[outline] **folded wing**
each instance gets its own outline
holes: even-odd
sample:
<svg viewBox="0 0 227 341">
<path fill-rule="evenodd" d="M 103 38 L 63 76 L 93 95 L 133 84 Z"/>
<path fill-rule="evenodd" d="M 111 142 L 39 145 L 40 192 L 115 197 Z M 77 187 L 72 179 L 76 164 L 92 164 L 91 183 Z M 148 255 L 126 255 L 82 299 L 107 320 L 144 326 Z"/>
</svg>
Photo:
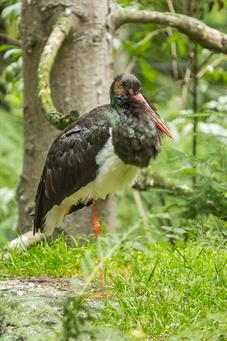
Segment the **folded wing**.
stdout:
<svg viewBox="0 0 227 341">
<path fill-rule="evenodd" d="M 60 135 L 56 139 L 53 143 L 48 153 L 43 171 L 38 188 L 35 201 L 34 233 L 39 230 L 42 232 L 44 227 L 45 217 L 49 210 L 55 205 L 60 205 L 63 200 L 76 192 L 84 186 L 95 179 L 98 166 L 96 163 L 96 154 L 100 151 L 107 141 L 109 137 L 109 127 L 106 120 L 102 120 L 102 117 L 108 109 L 104 106 L 95 109 L 75 122 Z M 84 205 L 80 203 L 77 208 L 80 208 Z M 76 206 L 72 209 L 75 210 Z"/>
</svg>

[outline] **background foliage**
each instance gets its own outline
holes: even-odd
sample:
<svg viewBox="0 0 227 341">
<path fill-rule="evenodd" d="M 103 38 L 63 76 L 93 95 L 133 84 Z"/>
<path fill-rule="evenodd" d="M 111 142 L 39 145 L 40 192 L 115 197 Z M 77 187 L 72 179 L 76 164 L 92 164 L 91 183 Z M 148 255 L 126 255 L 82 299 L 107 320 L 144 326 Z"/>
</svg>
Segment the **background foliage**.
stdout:
<svg viewBox="0 0 227 341">
<path fill-rule="evenodd" d="M 23 95 L 22 64 L 21 50 L 19 40 L 18 21 L 20 13 L 21 4 L 17 1 L 3 1 L 0 5 L 0 71 L 0 162 L 0 241 L 3 242 L 15 236 L 15 231 L 17 215 L 17 211 L 15 197 L 17 183 L 21 172 L 22 162 L 22 115 Z"/>
<path fill-rule="evenodd" d="M 150 227 L 155 227 L 158 233 L 164 232 L 164 237 L 174 233 L 176 238 L 187 238 L 196 237 L 201 234 L 223 232 L 226 218 L 226 151 L 227 123 L 226 119 L 227 101 L 226 93 L 227 69 L 227 56 L 213 53 L 192 43 L 187 37 L 174 30 L 152 25 L 132 25 L 126 34 L 127 38 L 116 43 L 128 56 L 128 69 L 137 74 L 142 81 L 145 95 L 155 106 L 168 123 L 175 136 L 175 142 L 165 139 L 162 152 L 158 158 L 152 162 L 151 168 L 154 173 L 162 175 L 164 180 L 160 188 L 151 189 L 142 194 L 143 201 Z M 137 8 L 169 11 L 168 5 L 172 4 L 176 12 L 198 17 L 208 24 L 222 31 L 226 31 L 226 9 L 223 2 L 191 1 L 120 1 L 125 6 L 131 5 Z M 191 192 L 182 192 L 171 190 L 165 184 L 170 178 L 176 183 L 190 186 Z M 129 224 L 136 218 L 132 207 L 131 214 L 126 217 L 122 208 L 123 221 L 130 218 L 127 222 Z M 132 199 L 128 190 L 127 195 L 123 195 L 122 201 L 130 205 Z"/>
<path fill-rule="evenodd" d="M 226 147 L 227 125 L 226 121 L 227 101 L 227 56 L 213 53 L 192 43 L 187 37 L 172 29 L 150 25 L 132 25 L 119 32 L 114 39 L 114 48 L 116 56 L 123 55 L 125 59 L 115 69 L 130 71 L 136 74 L 143 84 L 145 96 L 157 107 L 158 111 L 167 122 L 175 137 L 175 142 L 165 139 L 162 152 L 158 158 L 152 162 L 151 169 L 155 174 L 161 174 L 163 178 L 162 186 L 148 190 L 141 194 L 149 228 L 162 239 L 174 234 L 176 238 L 190 238 L 209 231 L 224 233 L 224 222 L 226 218 Z M 0 151 L 0 223 L 1 228 L 0 239 L 5 240 L 7 236 L 12 236 L 11 227 L 15 228 L 16 220 L 15 190 L 21 170 L 22 154 L 22 125 L 23 83 L 21 72 L 22 63 L 18 25 L 21 2 L 12 0 L 2 2 L 0 24 L 1 29 L 0 66 L 0 113 L 1 117 L 0 134 L 1 138 Z M 221 1 L 199 1 L 189 2 L 185 0 L 177 1 L 131 1 L 121 0 L 120 5 L 138 8 L 165 11 L 169 10 L 168 5 L 172 3 L 175 11 L 200 18 L 210 25 L 226 32 L 226 8 Z M 132 191 L 128 190 L 120 194 L 119 217 L 119 228 L 131 225 L 134 221 L 139 219 L 135 206 Z M 175 184 L 188 185 L 192 190 L 187 193 L 171 190 L 166 185 L 170 178 Z M 194 73 L 198 76 L 195 84 Z M 130 211 L 125 210 L 126 204 Z"/>
<path fill-rule="evenodd" d="M 168 124 L 175 137 L 175 141 L 164 140 L 161 154 L 149 167 L 150 184 L 159 178 L 158 184 L 141 191 L 135 202 L 135 194 L 130 188 L 119 193 L 118 218 L 118 232 L 119 236 L 125 231 L 132 229 L 127 241 L 114 256 L 113 264 L 106 266 L 112 269 L 121 267 L 120 258 L 126 267 L 128 263 L 140 265 L 132 270 L 132 279 L 127 281 L 126 269 L 122 270 L 122 276 L 115 271 L 109 275 L 115 286 L 115 294 L 118 298 L 117 308 L 113 317 L 111 312 L 116 308 L 108 302 L 102 320 L 121 324 L 121 329 L 127 331 L 126 325 L 130 325 L 130 329 L 145 335 L 152 335 L 149 326 L 152 321 L 155 325 L 155 336 L 171 333 L 177 328 L 167 317 L 155 324 L 155 316 L 146 314 L 149 308 L 144 302 L 150 301 L 150 305 L 157 304 L 160 297 L 158 291 L 155 303 L 150 293 L 154 290 L 152 282 L 147 286 L 145 281 L 141 283 L 141 273 L 147 274 L 150 253 L 157 255 L 157 250 L 152 243 L 157 242 L 163 265 L 159 271 L 163 271 L 166 248 L 170 243 L 180 248 L 183 244 L 187 249 L 184 254 L 193 262 L 192 250 L 198 253 L 200 245 L 207 245 L 206 254 L 207 259 L 217 252 L 216 248 L 221 250 L 226 237 L 226 221 L 227 209 L 226 205 L 227 135 L 227 56 L 214 53 L 198 46 L 176 30 L 156 25 L 139 25 L 129 25 L 118 32 L 114 39 L 114 52 L 116 59 L 120 65 L 116 65 L 116 72 L 131 72 L 138 76 L 143 85 L 145 97 L 156 106 L 158 111 Z M 0 150 L 0 242 L 3 244 L 15 236 L 17 210 L 15 197 L 17 184 L 22 167 L 23 119 L 23 94 L 22 63 L 18 22 L 20 14 L 20 1 L 1 1 L 0 8 Z M 171 4 L 176 12 L 196 17 L 213 27 L 227 33 L 227 8 L 224 1 L 199 1 L 119 0 L 120 5 L 136 8 L 164 11 L 170 11 Z M 42 257 L 38 248 L 34 253 L 29 253 L 14 263 L 7 270 L 9 275 L 21 275 L 20 267 L 30 276 L 46 273 L 53 275 L 70 275 L 72 260 L 69 255 L 69 262 L 61 264 L 61 273 L 56 266 L 56 258 L 43 269 L 29 263 L 38 259 L 36 252 Z M 198 338 L 205 326 L 216 316 L 222 328 L 224 315 L 206 315 L 209 304 L 205 305 L 202 297 L 196 306 L 201 308 L 202 320 L 197 321 Z M 94 252 L 92 248 L 78 254 L 86 269 L 94 265 Z M 138 302 L 130 302 L 148 286 L 140 305 L 144 328 L 136 327 Z M 81 305 L 77 301 L 72 304 L 72 308 L 65 308 L 66 319 L 64 324 L 71 327 L 71 320 L 80 309 Z M 162 279 L 166 288 L 171 277 L 173 253 L 169 253 L 167 273 Z M 178 272 L 182 279 L 178 289 L 180 292 L 187 281 L 187 274 Z M 207 266 L 207 280 L 211 283 L 214 277 L 209 277 L 214 265 Z M 206 283 L 196 283 L 200 280 L 195 275 L 195 292 L 197 284 L 206 291 Z M 190 329 L 179 332 L 182 337 L 191 333 Z M 43 251 L 45 256 L 41 265 L 45 264 L 46 253 L 50 254 L 50 248 Z M 140 238 L 145 238 L 142 243 L 134 240 L 136 234 Z M 219 278 L 219 289 L 222 296 L 222 279 Z M 127 320 L 128 309 L 135 314 Z M 212 303 L 215 307 L 217 298 L 214 294 Z M 195 295 L 190 292 L 189 297 L 196 301 Z M 197 269 L 195 263 L 195 272 L 199 273 L 201 269 Z M 190 325 L 190 319 L 186 320 L 186 326 Z M 217 309 L 211 309 L 213 314 L 217 313 Z M 70 328 L 65 327 L 65 332 L 70 332 Z M 192 312 L 193 319 L 197 316 Z M 205 257 L 202 264 L 206 264 Z M 27 259 L 29 265 L 26 270 Z M 31 269 L 39 271 L 33 273 Z M 123 290 L 125 297 L 121 296 Z"/>
</svg>

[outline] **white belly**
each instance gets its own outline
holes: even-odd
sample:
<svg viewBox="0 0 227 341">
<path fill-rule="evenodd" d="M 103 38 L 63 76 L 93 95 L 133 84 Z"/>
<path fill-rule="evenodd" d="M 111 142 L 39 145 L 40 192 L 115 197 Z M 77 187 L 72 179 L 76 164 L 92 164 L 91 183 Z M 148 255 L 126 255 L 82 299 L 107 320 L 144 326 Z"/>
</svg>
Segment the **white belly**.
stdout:
<svg viewBox="0 0 227 341">
<path fill-rule="evenodd" d="M 111 137 L 109 139 L 101 151 L 96 155 L 96 163 L 100 166 L 95 180 L 89 183 L 70 196 L 64 199 L 60 205 L 56 205 L 47 213 L 45 223 L 45 234 L 51 234 L 54 228 L 61 226 L 65 215 L 69 212 L 71 206 L 80 203 L 86 203 L 92 199 L 105 199 L 107 195 L 115 193 L 126 186 L 134 183 L 139 170 L 136 166 L 128 165 L 121 161 L 119 157 L 114 152 Z"/>
</svg>

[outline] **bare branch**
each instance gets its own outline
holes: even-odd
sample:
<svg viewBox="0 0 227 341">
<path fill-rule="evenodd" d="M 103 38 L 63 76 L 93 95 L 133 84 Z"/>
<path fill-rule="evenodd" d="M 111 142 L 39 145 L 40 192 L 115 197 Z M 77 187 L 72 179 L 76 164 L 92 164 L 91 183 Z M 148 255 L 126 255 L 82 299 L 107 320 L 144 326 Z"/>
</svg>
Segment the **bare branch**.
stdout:
<svg viewBox="0 0 227 341">
<path fill-rule="evenodd" d="M 199 65 L 198 70 L 199 71 L 205 66 L 206 66 L 211 57 L 214 55 L 214 52 L 211 51 L 201 64 Z"/>
<path fill-rule="evenodd" d="M 138 48 L 149 41 L 150 40 L 154 37 L 160 33 L 165 32 L 165 33 L 169 30 L 166 28 L 159 28 L 159 29 L 152 31 L 145 36 L 142 40 L 138 42 L 133 45 L 133 48 Z"/>
<path fill-rule="evenodd" d="M 167 191 L 172 195 L 184 196 L 190 193 L 192 193 L 192 188 L 184 184 L 182 184 L 177 181 L 176 180 L 167 178 L 161 174 L 159 174 L 152 172 L 150 168 L 147 169 L 142 171 L 138 180 L 134 186 L 133 187 L 133 188 L 138 190 L 139 191 L 145 191 L 151 188 L 154 188 Z"/>
<path fill-rule="evenodd" d="M 200 44 L 200 45 L 213 51 L 227 53 L 227 34 L 210 27 L 201 21 L 195 18 L 180 14 L 159 12 L 155 11 L 136 10 L 136 11 L 125 8 L 118 6 L 113 13 L 112 21 L 115 28 L 116 29 L 122 25 L 128 23 L 154 23 L 162 25 L 166 25 L 177 29 L 181 32 L 188 36 L 191 40 Z"/>
<path fill-rule="evenodd" d="M 0 32 L 0 39 L 4 40 L 7 43 L 11 45 L 18 46 L 16 47 L 21 47 L 21 45 L 20 41 L 2 32 Z"/>
<path fill-rule="evenodd" d="M 227 56 L 223 55 L 221 56 L 213 61 L 213 62 L 207 65 L 203 68 L 197 73 L 197 77 L 198 79 L 203 77 L 204 74 L 208 71 L 213 72 L 214 68 L 220 64 L 221 63 L 226 61 L 227 60 Z"/>
<path fill-rule="evenodd" d="M 71 17 L 61 16 L 57 20 L 49 37 L 41 55 L 40 61 L 38 69 L 38 83 L 39 97 L 41 101 L 43 111 L 48 121 L 58 129 L 63 129 L 78 118 L 79 114 L 75 111 L 65 114 L 58 112 L 55 107 L 52 100 L 51 96 L 50 77 L 51 71 L 55 61 L 58 52 L 64 41 L 69 34 L 72 28 L 72 21 Z"/>
<path fill-rule="evenodd" d="M 142 199 L 139 191 L 135 189 L 133 189 L 133 194 L 137 209 L 139 214 L 141 218 L 143 223 L 145 233 L 147 231 L 148 227 L 149 226 L 148 221 L 145 210 L 144 209 Z"/>
<path fill-rule="evenodd" d="M 178 64 L 177 50 L 177 46 L 175 41 L 172 41 L 170 45 L 171 49 L 172 61 L 173 77 L 176 79 L 180 78 L 179 77 L 178 67 L 179 63 Z M 172 1 L 173 0 L 167 0 L 167 2 L 169 9 L 171 13 L 175 13 L 174 7 Z M 170 37 L 173 33 L 172 29 L 168 27 L 168 34 Z"/>
<path fill-rule="evenodd" d="M 184 78 L 183 82 L 182 91 L 182 95 L 181 95 L 184 105 L 186 104 L 187 97 L 190 81 L 191 74 L 191 70 L 189 66 L 186 69 Z"/>
</svg>

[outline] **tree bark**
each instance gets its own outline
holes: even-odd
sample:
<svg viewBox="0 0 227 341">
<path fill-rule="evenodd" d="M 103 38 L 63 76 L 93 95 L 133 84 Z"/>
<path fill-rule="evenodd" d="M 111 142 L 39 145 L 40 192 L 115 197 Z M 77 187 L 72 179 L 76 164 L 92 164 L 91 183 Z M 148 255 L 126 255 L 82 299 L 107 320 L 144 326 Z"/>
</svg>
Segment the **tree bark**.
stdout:
<svg viewBox="0 0 227 341">
<path fill-rule="evenodd" d="M 59 112 L 66 113 L 76 109 L 82 114 L 101 104 L 109 103 L 109 95 L 108 91 L 112 77 L 112 57 L 111 34 L 108 22 L 108 17 L 111 10 L 111 0 L 100 1 L 92 0 L 38 0 L 28 1 L 24 0 L 22 4 L 21 33 L 23 54 L 24 92 L 24 154 L 23 171 L 17 193 L 17 198 L 19 206 L 18 232 L 24 232 L 30 230 L 32 226 L 32 218 L 30 214 L 34 206 L 34 198 L 48 148 L 59 131 L 50 125 L 42 113 L 41 104 L 38 97 L 37 82 L 37 70 L 41 53 L 56 20 L 58 16 L 68 11 L 74 13 L 80 20 L 80 26 L 78 31 L 70 35 L 59 52 L 52 71 L 51 80 L 51 86 L 52 96 L 55 106 Z M 90 208 L 85 208 L 67 217 L 65 226 L 71 235 L 90 233 Z M 114 217 L 113 201 L 108 200 L 99 204 L 98 212 L 104 212 L 103 220 L 109 225 L 113 225 Z"/>
</svg>

